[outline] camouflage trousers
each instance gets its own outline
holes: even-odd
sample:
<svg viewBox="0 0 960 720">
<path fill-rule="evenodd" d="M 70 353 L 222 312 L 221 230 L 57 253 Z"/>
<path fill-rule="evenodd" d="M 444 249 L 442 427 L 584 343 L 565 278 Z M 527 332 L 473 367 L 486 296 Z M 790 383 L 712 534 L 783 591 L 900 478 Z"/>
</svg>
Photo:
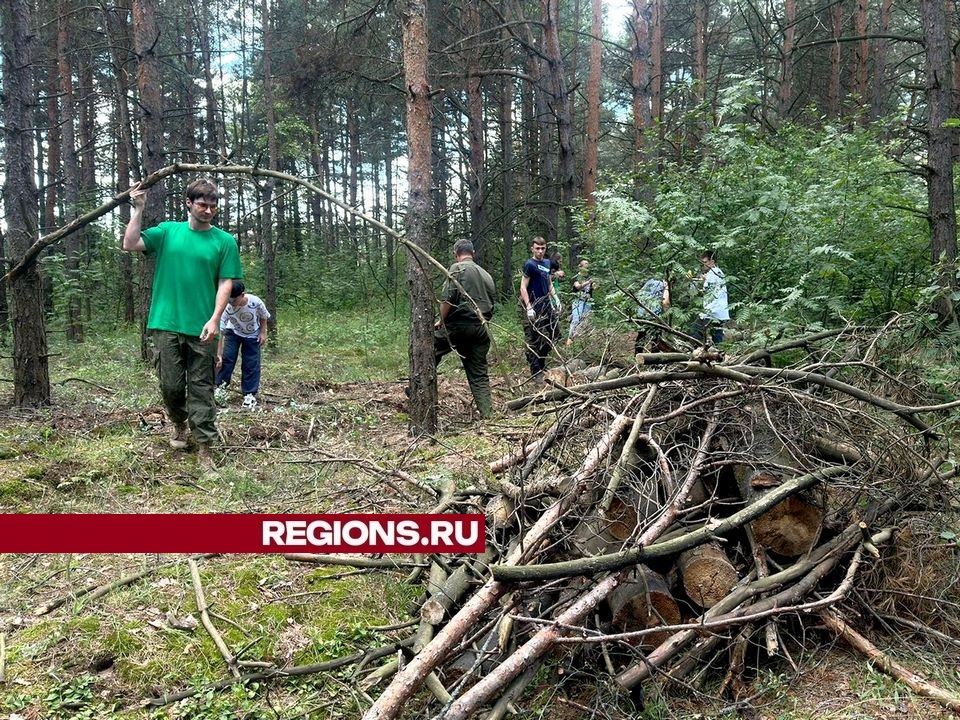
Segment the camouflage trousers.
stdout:
<svg viewBox="0 0 960 720">
<path fill-rule="evenodd" d="M 203 343 L 196 337 L 168 331 L 153 330 L 152 334 L 155 352 L 155 364 L 159 379 L 161 393 L 170 421 L 176 424 L 189 422 L 190 430 L 198 443 L 208 445 L 215 443 L 218 437 L 215 425 L 216 407 L 214 399 L 215 357 L 216 342 Z"/>
<path fill-rule="evenodd" d="M 438 365 L 445 355 L 454 351 L 460 358 L 467 377 L 468 383 L 481 417 L 488 418 L 493 414 L 492 398 L 489 381 L 487 356 L 490 346 L 490 338 L 486 328 L 478 323 L 453 324 L 436 332 L 434 338 L 435 361 Z"/>
</svg>

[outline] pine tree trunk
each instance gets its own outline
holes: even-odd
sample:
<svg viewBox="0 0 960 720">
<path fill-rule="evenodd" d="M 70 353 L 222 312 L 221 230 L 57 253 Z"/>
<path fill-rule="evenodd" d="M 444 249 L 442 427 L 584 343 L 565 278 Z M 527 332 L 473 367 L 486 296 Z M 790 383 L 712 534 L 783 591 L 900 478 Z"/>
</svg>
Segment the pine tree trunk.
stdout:
<svg viewBox="0 0 960 720">
<path fill-rule="evenodd" d="M 392 137 L 387 144 L 385 156 L 385 194 L 384 223 L 392 229 L 394 221 L 394 200 L 393 189 L 394 185 Z M 386 233 L 385 238 L 385 247 L 387 267 L 387 287 L 392 296 L 396 289 L 397 281 L 396 276 L 397 272 L 395 255 L 396 251 L 393 235 Z"/>
<path fill-rule="evenodd" d="M 866 37 L 868 30 L 867 0 L 856 0 L 856 7 L 854 15 L 854 35 L 861 38 L 855 45 L 854 68 L 854 92 L 857 97 L 857 101 L 861 108 L 865 108 L 868 96 L 868 69 L 869 41 Z M 868 119 L 864 112 L 861 116 L 861 124 Z"/>
<path fill-rule="evenodd" d="M 268 138 L 269 168 L 276 171 L 279 166 L 279 155 L 277 138 L 272 76 L 272 35 L 270 5 L 269 0 L 262 0 L 261 11 L 263 50 L 263 58 L 262 62 L 264 99 Z M 277 324 L 278 307 L 277 302 L 277 282 L 274 233 L 272 210 L 275 181 L 270 178 L 265 185 L 262 240 L 262 250 L 266 303 L 272 314 L 268 323 L 274 337 Z"/>
<path fill-rule="evenodd" d="M 784 7 L 784 34 L 782 48 L 782 65 L 781 80 L 778 95 L 778 115 L 781 122 L 788 121 L 793 103 L 793 91 L 794 75 L 793 54 L 795 41 L 796 5 L 796 0 L 785 0 Z"/>
<path fill-rule="evenodd" d="M 426 26 L 426 6 L 424 0 L 404 0 L 400 7 L 403 29 L 404 86 L 407 90 L 406 117 L 408 144 L 408 171 L 409 193 L 406 238 L 412 243 L 425 250 L 430 245 L 431 173 L 431 114 L 427 65 L 428 48 Z M 410 302 L 409 355 L 410 394 L 409 433 L 414 436 L 432 435 L 437 429 L 437 397 L 436 370 L 433 353 L 433 292 L 426 266 L 411 252 L 407 264 L 407 279 Z"/>
<path fill-rule="evenodd" d="M 57 73 L 48 73 L 46 108 L 48 130 L 47 135 L 47 186 L 44 192 L 44 213 L 43 232 L 51 232 L 58 226 L 57 217 L 58 197 L 57 188 L 60 181 L 61 167 L 61 141 L 60 118 L 57 99 L 59 94 Z"/>
<path fill-rule="evenodd" d="M 634 163 L 639 166 L 645 159 L 646 135 L 651 128 L 653 119 L 652 112 L 651 51 L 652 51 L 651 36 L 652 7 L 650 0 L 634 0 L 633 4 L 631 54 L 631 75 L 634 134 Z"/>
<path fill-rule="evenodd" d="M 32 137 L 34 127 L 33 110 L 36 100 L 33 84 L 31 6 L 30 0 L 9 0 L 0 4 L 0 31 L 2 35 L 2 71 L 3 93 L 4 171 L 3 198 L 10 258 L 14 262 L 23 255 L 36 238 L 39 207 L 38 191 L 34 183 L 34 155 Z M 51 398 L 47 343 L 43 314 L 42 286 L 38 268 L 35 262 L 9 284 L 13 347 L 12 369 L 14 384 L 13 401 L 16 406 L 36 406 L 49 404 Z"/>
<path fill-rule="evenodd" d="M 652 0 L 653 6 L 651 36 L 651 102 L 652 118 L 657 127 L 658 144 L 656 148 L 656 154 L 658 158 L 664 135 L 663 70 L 664 35 L 664 0 Z"/>
<path fill-rule="evenodd" d="M 0 342 L 5 343 L 10 329 L 9 303 L 7 293 L 7 282 L 0 282 Z M 0 266 L 5 267 L 9 267 L 6 261 L 6 244 L 5 237 L 1 229 L 0 231 Z M 3 39 L 0 39 L 1 44 Z"/>
<path fill-rule="evenodd" d="M 953 319 L 955 315 L 950 295 L 957 285 L 955 277 L 956 257 L 956 212 L 954 202 L 952 153 L 956 130 L 943 124 L 954 115 L 954 108 L 951 47 L 943 0 L 920 0 L 920 7 L 927 61 L 926 86 L 928 114 L 927 149 L 928 214 L 931 227 L 931 253 L 933 262 L 939 264 L 939 282 L 942 292 L 935 311 L 943 322 Z"/>
<path fill-rule="evenodd" d="M 839 41 L 830 44 L 830 67 L 827 98 L 828 114 L 830 118 L 839 118 L 841 114 L 841 49 Z M 842 4 L 838 2 L 830 6 L 831 39 L 838 40 L 842 34 Z"/>
<path fill-rule="evenodd" d="M 130 90 L 130 80 L 127 72 L 125 59 L 121 54 L 120 48 L 130 47 L 128 22 L 129 10 L 124 7 L 104 11 L 104 26 L 111 45 L 112 68 L 116 92 L 116 123 L 117 191 L 122 192 L 130 187 L 132 178 L 132 169 L 136 167 L 136 154 L 131 131 L 128 97 Z M 133 282 L 133 257 L 131 253 L 123 252 L 120 257 L 121 269 L 121 290 L 124 322 L 132 324 L 135 320 L 135 302 Z M 130 217 L 130 205 L 125 203 L 118 208 L 121 227 L 125 227 Z"/>
<path fill-rule="evenodd" d="M 471 239 L 474 245 L 476 261 L 482 265 L 487 265 L 485 235 L 487 226 L 485 175 L 485 131 L 483 117 L 483 100 L 481 90 L 481 78 L 479 74 L 481 57 L 481 45 L 477 42 L 470 42 L 467 60 L 467 99 L 468 119 L 469 165 L 467 176 L 470 199 L 470 215 Z M 479 0 L 465 0 L 465 29 L 469 37 L 479 37 L 481 26 Z"/>
<path fill-rule="evenodd" d="M 436 247 L 449 247 L 450 230 L 447 199 L 449 188 L 449 178 L 450 174 L 445 144 L 446 128 L 446 115 L 439 111 L 434 119 L 432 130 L 432 151 L 431 155 L 433 186 L 431 196 L 433 224 L 432 229 L 433 241 L 428 248 L 432 250 Z"/>
<path fill-rule="evenodd" d="M 194 52 L 194 44 L 196 32 L 195 21 L 195 13 L 190 12 L 191 0 L 185 0 L 182 13 L 184 26 L 183 33 L 184 40 L 182 49 L 184 60 L 184 78 L 182 84 L 183 119 L 182 126 L 182 156 L 185 162 L 199 162 L 195 108 L 196 103 L 195 92 L 196 59 Z"/>
<path fill-rule="evenodd" d="M 64 185 L 63 189 L 64 207 L 64 220 L 68 222 L 80 215 L 79 190 L 81 181 L 75 134 L 76 104 L 74 100 L 72 59 L 74 55 L 68 32 L 73 4 L 68 0 L 60 0 L 58 7 L 57 40 L 57 68 L 60 84 L 62 145 Z M 64 270 L 66 305 L 66 339 L 75 342 L 83 342 L 83 331 L 79 287 L 79 266 L 81 247 L 81 236 L 78 231 L 64 237 Z"/>
<path fill-rule="evenodd" d="M 698 104 L 706 98 L 707 73 L 707 39 L 708 11 L 707 0 L 694 0 L 694 57 L 693 80 L 694 96 Z"/>
<path fill-rule="evenodd" d="M 559 41 L 559 0 L 541 0 L 544 24 L 544 50 L 549 71 L 549 99 L 552 105 L 552 116 L 556 118 L 560 183 L 560 201 L 563 209 L 565 221 L 565 231 L 564 236 L 572 253 L 577 256 L 576 239 L 576 229 L 573 222 L 573 205 L 575 201 L 575 163 L 573 143 L 572 120 L 570 109 L 570 101 L 565 78 L 563 57 Z"/>
<path fill-rule="evenodd" d="M 358 178 L 360 159 L 359 144 L 360 140 L 356 106 L 352 98 L 347 98 L 346 105 L 346 121 L 348 156 L 348 204 L 354 208 L 358 208 Z M 350 234 L 350 242 L 355 257 L 359 259 L 359 233 L 356 215 L 350 214 L 347 221 Z"/>
<path fill-rule="evenodd" d="M 597 185 L 601 82 L 602 46 L 602 0 L 592 0 L 591 6 L 592 12 L 591 33 L 587 90 L 587 113 L 584 154 L 583 188 L 582 193 L 587 205 L 592 207 L 596 204 L 595 193 Z"/>
<path fill-rule="evenodd" d="M 887 66 L 888 53 L 890 42 L 887 38 L 880 37 L 875 41 L 874 52 L 874 65 L 872 95 L 870 114 L 871 119 L 877 119 L 884 114 L 890 92 L 889 84 L 887 76 L 888 71 Z M 889 33 L 892 14 L 893 0 L 882 0 L 879 20 L 878 35 L 884 35 Z M 957 81 L 956 73 L 953 81 Z"/>
<path fill-rule="evenodd" d="M 155 54 L 158 33 L 154 0 L 133 0 L 132 7 L 134 50 L 139 59 L 137 78 L 139 105 L 142 111 L 141 154 L 144 175 L 149 175 L 164 166 L 163 133 L 163 107 L 160 92 L 159 62 Z M 146 330 L 146 322 L 152 297 L 152 286 L 155 258 L 151 255 L 146 255 L 141 265 L 139 312 L 141 319 L 141 358 L 146 362 L 150 355 Z M 163 207 L 164 195 L 161 185 L 157 184 L 148 189 L 143 227 L 153 226 L 160 220 Z"/>
<path fill-rule="evenodd" d="M 224 121 L 220 112 L 214 87 L 209 32 L 210 23 L 208 3 L 201 3 L 202 15 L 197 25 L 204 79 L 205 139 L 208 161 L 213 164 L 226 161 L 228 154 L 226 143 L 226 133 Z M 230 227 L 230 205 L 229 192 L 222 199 L 219 213 L 220 225 L 227 231 Z M 195 15 L 195 7 L 192 3 L 189 10 Z M 238 183 L 242 184 L 238 178 Z"/>
<path fill-rule="evenodd" d="M 505 73 L 501 78 L 501 85 L 499 119 L 500 131 L 500 143 L 503 174 L 501 179 L 502 197 L 502 270 L 500 289 L 500 297 L 505 298 L 512 296 L 513 274 L 513 254 L 514 234 L 513 225 L 514 199 L 513 114 L 514 86 L 512 77 Z M 503 43 L 503 67 L 512 67 L 512 55 L 509 41 L 510 37 L 509 30 L 505 28 L 500 32 Z M 508 5 L 508 0 L 504 0 L 504 5 Z M 504 16 L 508 8 L 504 7 Z"/>
</svg>

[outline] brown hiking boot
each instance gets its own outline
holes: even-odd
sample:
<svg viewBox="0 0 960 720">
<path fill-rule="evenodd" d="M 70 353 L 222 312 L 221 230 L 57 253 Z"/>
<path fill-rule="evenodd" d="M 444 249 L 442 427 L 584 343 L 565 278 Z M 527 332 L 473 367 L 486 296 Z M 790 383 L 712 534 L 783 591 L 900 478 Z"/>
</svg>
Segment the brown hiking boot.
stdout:
<svg viewBox="0 0 960 720">
<path fill-rule="evenodd" d="M 170 433 L 169 442 L 170 447 L 177 450 L 182 450 L 187 448 L 188 444 L 189 430 L 186 423 L 179 423 L 173 425 Z"/>
<path fill-rule="evenodd" d="M 217 469 L 217 465 L 210 448 L 208 445 L 200 444 L 198 448 L 197 456 L 198 460 L 198 464 L 201 469 L 206 472 L 212 472 Z"/>
</svg>

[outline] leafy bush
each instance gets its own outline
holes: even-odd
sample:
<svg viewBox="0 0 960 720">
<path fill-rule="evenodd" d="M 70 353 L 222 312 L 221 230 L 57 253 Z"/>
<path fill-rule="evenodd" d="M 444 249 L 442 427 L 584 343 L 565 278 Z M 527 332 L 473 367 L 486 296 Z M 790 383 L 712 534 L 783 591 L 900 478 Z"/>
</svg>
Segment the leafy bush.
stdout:
<svg viewBox="0 0 960 720">
<path fill-rule="evenodd" d="M 697 253 L 707 248 L 718 250 L 718 262 L 727 275 L 732 313 L 739 325 L 773 331 L 792 324 L 812 328 L 844 320 L 869 321 L 916 306 L 931 278 L 926 220 L 903 209 L 925 207 L 925 188 L 917 178 L 904 172 L 888 155 L 893 148 L 884 145 L 872 129 L 806 128 L 787 125 L 774 135 L 761 134 L 755 126 L 737 124 L 720 126 L 704 137 L 705 156 L 697 166 L 667 163 L 657 178 L 652 208 L 633 198 L 628 179 L 599 194 L 596 220 L 585 229 L 595 269 L 602 269 L 613 286 L 635 290 L 653 273 L 671 279 L 676 313 L 690 317 L 697 308 L 686 279 L 697 271 Z M 606 300 L 623 308 L 632 304 L 625 292 L 615 289 Z"/>
</svg>

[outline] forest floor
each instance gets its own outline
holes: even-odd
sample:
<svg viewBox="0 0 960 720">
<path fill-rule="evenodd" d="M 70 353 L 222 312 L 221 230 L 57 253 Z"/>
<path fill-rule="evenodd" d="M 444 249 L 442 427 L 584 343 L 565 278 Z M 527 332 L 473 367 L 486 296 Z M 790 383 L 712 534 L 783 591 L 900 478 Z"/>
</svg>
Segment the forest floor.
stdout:
<svg viewBox="0 0 960 720">
<path fill-rule="evenodd" d="M 149 513 L 424 512 L 430 499 L 414 486 L 352 461 L 359 459 L 406 471 L 425 483 L 482 484 L 491 462 L 539 432 L 536 413 L 499 414 L 488 422 L 476 421 L 463 373 L 452 358 L 445 361 L 440 378 L 440 431 L 433 440 L 414 442 L 407 433 L 405 317 L 340 314 L 301 318 L 279 332 L 279 349 L 266 353 L 259 408 L 244 412 L 235 393 L 217 418 L 225 445 L 217 472 L 201 472 L 194 453 L 170 450 L 153 372 L 137 360 L 137 339 L 132 332 L 102 334 L 77 347 L 54 341 L 51 368 L 55 404 L 37 411 L 0 407 L 0 513 Z M 354 718 L 371 702 L 356 683 L 355 667 L 215 690 L 205 687 L 228 674 L 210 635 L 197 622 L 197 600 L 186 557 L 148 555 L 0 555 L 0 720 L 47 718 Z M 391 642 L 420 589 L 403 581 L 407 573 L 297 564 L 277 555 L 221 555 L 196 560 L 212 620 L 238 658 L 284 666 L 318 663 Z M 796 671 L 785 662 L 767 663 L 755 680 L 751 703 L 735 707 L 710 695 L 720 678 L 708 675 L 667 697 L 651 687 L 642 714 L 625 707 L 596 707 L 594 717 L 695 718 L 734 714 L 754 718 L 949 718 L 936 704 L 916 697 L 840 647 L 823 649 L 806 637 L 796 639 Z M 583 686 L 562 687 L 547 669 L 520 700 L 521 717 L 586 717 L 597 702 Z M 493 391 L 500 403 L 516 394 L 523 364 L 518 328 L 506 325 L 496 328 Z M 915 651 L 909 661 L 938 681 L 957 690 L 957 659 Z M 193 688 L 195 697 L 160 707 L 145 707 L 146 699 Z M 141 579 L 101 594 L 89 592 L 141 571 Z M 604 353 L 626 352 L 630 340 L 624 336 L 602 344 Z M 409 717 L 431 717 L 423 698 L 410 705 Z M 885 645 L 906 646 L 891 637 Z"/>
</svg>

